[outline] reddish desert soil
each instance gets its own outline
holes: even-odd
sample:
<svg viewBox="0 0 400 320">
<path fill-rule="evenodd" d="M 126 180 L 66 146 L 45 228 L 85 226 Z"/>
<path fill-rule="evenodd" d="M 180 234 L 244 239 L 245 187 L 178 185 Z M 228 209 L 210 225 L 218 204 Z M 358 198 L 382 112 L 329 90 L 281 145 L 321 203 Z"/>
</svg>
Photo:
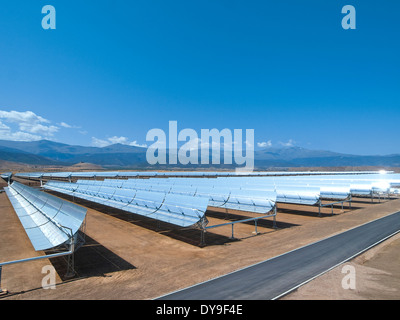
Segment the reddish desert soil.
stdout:
<svg viewBox="0 0 400 320">
<path fill-rule="evenodd" d="M 354 259 L 337 267 L 304 285 L 295 291 L 282 298 L 282 300 L 382 300 L 396 300 L 400 299 L 400 257 L 398 253 L 400 248 L 400 234 L 398 234 L 360 255 Z M 348 265 L 353 266 L 355 274 L 355 288 L 344 289 L 342 286 L 342 281 L 347 274 L 346 269 L 343 268 Z"/>
<path fill-rule="evenodd" d="M 253 223 L 243 223 L 235 225 L 235 241 L 230 240 L 231 226 L 213 229 L 206 234 L 207 247 L 199 247 L 200 235 L 199 230 L 171 230 L 164 225 L 116 210 L 92 205 L 87 202 L 77 201 L 88 208 L 86 223 L 86 244 L 75 253 L 76 276 L 71 279 L 65 279 L 65 264 L 62 258 L 5 266 L 3 270 L 1 286 L 10 292 L 0 299 L 72 299 L 152 299 L 168 293 L 233 271 L 264 260 L 400 210 L 400 199 L 372 203 L 368 200 L 357 199 L 352 205 L 352 210 L 336 207 L 332 216 L 330 208 L 324 208 L 322 217 L 317 217 L 318 207 L 280 205 L 277 217 L 277 230 L 272 229 L 272 217 L 259 222 L 257 236 Z M 340 266 L 308 283 L 281 299 L 398 299 L 400 286 L 399 255 L 400 237 L 393 237 L 349 262 L 356 270 L 356 290 L 346 290 L 341 287 L 342 275 Z M 5 193 L 0 193 L 0 262 L 41 255 L 44 252 L 35 252 Z M 57 289 L 42 289 L 42 268 L 47 265 L 53 265 L 57 271 Z M 244 213 L 219 211 L 207 212 L 210 226 L 227 220 L 250 215 Z"/>
</svg>

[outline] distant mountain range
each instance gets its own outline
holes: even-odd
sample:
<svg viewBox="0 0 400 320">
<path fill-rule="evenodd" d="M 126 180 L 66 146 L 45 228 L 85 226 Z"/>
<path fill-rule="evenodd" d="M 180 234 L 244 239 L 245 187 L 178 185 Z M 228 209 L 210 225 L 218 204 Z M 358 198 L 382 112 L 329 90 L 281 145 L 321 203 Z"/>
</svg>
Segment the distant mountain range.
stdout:
<svg viewBox="0 0 400 320">
<path fill-rule="evenodd" d="M 169 165 L 165 166 L 158 165 L 154 166 L 149 165 L 146 160 L 146 148 L 117 144 L 104 147 L 90 147 L 71 145 L 45 140 L 28 142 L 0 140 L 0 160 L 44 166 L 70 166 L 79 163 L 91 163 L 109 169 L 150 169 L 173 168 Z M 269 147 L 255 152 L 255 169 L 264 169 L 280 167 L 327 167 L 350 166 L 373 166 L 400 167 L 400 154 L 387 155 L 383 156 L 376 155 L 366 156 L 344 154 L 327 151 L 311 150 L 299 147 L 291 147 L 275 148 Z M 231 168 L 236 167 L 231 165 L 189 165 L 173 165 L 174 168 Z M 221 155 L 221 164 L 224 159 Z"/>
</svg>

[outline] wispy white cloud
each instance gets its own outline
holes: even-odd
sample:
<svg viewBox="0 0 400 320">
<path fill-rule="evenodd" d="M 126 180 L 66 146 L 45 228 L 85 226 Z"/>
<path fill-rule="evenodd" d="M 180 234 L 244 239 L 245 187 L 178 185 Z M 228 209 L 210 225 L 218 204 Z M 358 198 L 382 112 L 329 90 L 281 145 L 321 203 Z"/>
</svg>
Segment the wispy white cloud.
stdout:
<svg viewBox="0 0 400 320">
<path fill-rule="evenodd" d="M 61 122 L 59 125 L 65 128 L 72 128 L 72 126 L 64 122 Z"/>
<path fill-rule="evenodd" d="M 266 141 L 268 142 L 263 141 L 265 142 L 259 142 L 258 141 L 257 146 L 262 148 L 271 147 L 272 145 L 272 144 L 271 140 Z"/>
<path fill-rule="evenodd" d="M 65 122 L 60 122 L 58 125 L 64 128 L 71 129 L 81 129 L 81 127 L 79 126 L 71 125 Z"/>
<path fill-rule="evenodd" d="M 297 143 L 293 140 L 291 139 L 290 138 L 288 142 L 279 142 L 282 146 L 287 147 L 291 147 L 295 145 L 293 144 Z"/>
<path fill-rule="evenodd" d="M 98 147 L 105 147 L 114 144 L 120 144 L 132 146 L 143 147 L 147 147 L 147 145 L 145 144 L 139 144 L 136 140 L 134 141 L 129 141 L 127 137 L 119 136 L 121 137 L 114 136 L 103 140 L 105 139 L 99 139 L 95 137 L 92 137 L 92 145 Z"/>
<path fill-rule="evenodd" d="M 93 137 L 92 138 L 92 146 L 99 147 L 103 147 L 107 146 L 111 144 L 109 141 L 103 140 Z"/>
<path fill-rule="evenodd" d="M 143 147 L 147 147 L 147 144 L 139 144 L 136 140 L 131 142 L 128 144 L 131 146 Z"/>
</svg>

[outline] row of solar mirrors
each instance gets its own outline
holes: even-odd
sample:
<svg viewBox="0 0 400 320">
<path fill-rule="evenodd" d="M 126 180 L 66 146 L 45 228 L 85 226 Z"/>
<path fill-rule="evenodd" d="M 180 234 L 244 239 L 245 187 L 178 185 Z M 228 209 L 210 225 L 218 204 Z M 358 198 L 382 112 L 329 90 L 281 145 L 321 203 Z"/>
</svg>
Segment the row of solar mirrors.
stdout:
<svg viewBox="0 0 400 320">
<path fill-rule="evenodd" d="M 351 172 L 343 171 L 332 172 L 320 171 L 311 172 L 307 171 L 300 171 L 296 172 L 292 171 L 263 171 L 245 172 L 235 171 L 231 172 L 227 171 L 226 172 L 194 171 L 189 172 L 187 171 L 168 171 L 164 172 L 144 171 L 98 171 L 94 172 L 41 172 L 19 173 L 14 174 L 16 177 L 27 178 L 91 178 L 104 178 L 151 177 L 225 177 L 246 176 L 250 177 L 267 176 L 295 176 L 340 175 L 346 175 L 350 174 L 355 175 L 376 174 L 381 172 L 373 171 L 355 171 Z M 384 173 L 392 173 L 390 170 Z"/>
<path fill-rule="evenodd" d="M 390 193 L 396 190 L 393 186 L 400 186 L 400 177 L 388 174 L 384 180 L 381 176 L 367 176 L 356 178 L 352 176 L 338 178 L 330 177 L 319 178 L 311 177 L 270 178 L 230 177 L 208 178 L 160 178 L 138 179 L 107 179 L 103 181 L 93 180 L 79 180 L 75 183 L 71 183 L 56 181 L 50 181 L 45 184 L 44 188 L 112 207 L 177 225 L 185 227 L 193 225 L 204 227 L 207 223 L 205 215 L 208 206 L 229 209 L 266 214 L 272 211 L 277 203 L 286 203 L 308 205 L 321 204 L 322 200 L 345 201 L 354 196 L 370 196 L 374 194 Z"/>
<path fill-rule="evenodd" d="M 33 246 L 36 251 L 47 250 L 59 247 L 73 245 L 76 250 L 83 242 L 83 237 L 79 232 L 85 220 L 87 209 L 39 190 L 14 181 L 13 183 L 4 189 L 21 223 Z"/>
<path fill-rule="evenodd" d="M 211 188 L 204 186 L 191 191 L 186 187 L 181 188 L 177 187 L 172 190 L 169 188 L 157 188 L 155 189 L 147 188 L 144 184 L 141 188 L 134 185 L 128 185 L 121 186 L 118 181 L 99 181 L 83 180 L 75 183 L 62 182 L 58 181 L 50 181 L 45 184 L 44 188 L 50 190 L 122 210 L 183 227 L 196 226 L 204 228 L 208 222 L 205 216 L 206 211 L 209 206 L 246 211 L 255 212 L 262 214 L 268 213 L 275 207 L 276 195 L 274 192 L 256 192 L 251 194 L 249 191 L 241 190 L 237 190 L 229 192 L 224 188 Z M 145 180 L 140 179 L 139 182 L 145 182 Z"/>
</svg>

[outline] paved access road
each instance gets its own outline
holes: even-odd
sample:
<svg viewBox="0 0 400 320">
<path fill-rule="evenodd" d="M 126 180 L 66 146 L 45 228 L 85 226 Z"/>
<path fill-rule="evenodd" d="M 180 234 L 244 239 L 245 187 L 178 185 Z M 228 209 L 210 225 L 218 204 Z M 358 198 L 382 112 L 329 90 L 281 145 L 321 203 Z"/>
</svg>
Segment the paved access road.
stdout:
<svg viewBox="0 0 400 320">
<path fill-rule="evenodd" d="M 177 300 L 183 300 L 187 299 L 196 300 L 232 300 L 236 299 L 245 300 L 274 299 L 306 282 L 312 278 L 351 258 L 388 237 L 400 231 L 400 211 L 325 239 L 268 260 L 215 279 L 163 296 L 158 299 Z"/>
</svg>

